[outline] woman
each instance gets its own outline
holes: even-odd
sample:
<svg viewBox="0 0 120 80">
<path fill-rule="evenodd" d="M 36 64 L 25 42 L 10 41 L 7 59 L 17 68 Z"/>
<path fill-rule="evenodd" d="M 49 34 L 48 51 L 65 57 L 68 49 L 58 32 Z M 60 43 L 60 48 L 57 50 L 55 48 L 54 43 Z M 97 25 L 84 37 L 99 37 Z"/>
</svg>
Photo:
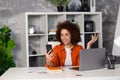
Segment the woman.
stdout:
<svg viewBox="0 0 120 80">
<path fill-rule="evenodd" d="M 84 48 L 82 46 L 77 44 L 80 40 L 81 42 L 80 33 L 79 26 L 76 24 L 72 23 L 69 21 L 65 21 L 63 22 L 58 24 L 57 27 L 56 36 L 57 40 L 61 43 L 58 45 L 57 45 L 51 50 L 46 54 L 46 66 L 54 67 L 61 66 L 79 66 L 80 54 L 79 55 L 80 51 Z M 95 42 L 98 38 L 98 36 L 94 35 L 92 35 L 91 39 L 87 44 L 87 49 L 89 49 L 94 42 L 95 44 Z"/>
</svg>

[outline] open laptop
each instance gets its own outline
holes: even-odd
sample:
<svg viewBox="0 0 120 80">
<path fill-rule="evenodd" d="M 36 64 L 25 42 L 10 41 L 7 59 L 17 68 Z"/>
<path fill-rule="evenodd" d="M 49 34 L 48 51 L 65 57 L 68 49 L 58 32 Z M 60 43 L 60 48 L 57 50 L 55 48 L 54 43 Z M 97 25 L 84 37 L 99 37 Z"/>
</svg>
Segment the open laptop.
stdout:
<svg viewBox="0 0 120 80">
<path fill-rule="evenodd" d="M 80 63 L 79 70 L 81 71 L 86 70 L 90 70 L 104 68 L 105 66 L 104 67 L 105 63 L 105 48 L 96 48 L 92 49 L 87 49 L 81 50 L 80 57 Z"/>
<path fill-rule="evenodd" d="M 105 64 L 105 48 L 95 48 L 91 49 L 87 49 L 81 50 L 80 55 L 80 66 L 78 67 L 73 67 L 70 69 L 81 70 L 79 71 L 89 70 L 100 69 L 106 67 L 104 66 Z"/>
</svg>

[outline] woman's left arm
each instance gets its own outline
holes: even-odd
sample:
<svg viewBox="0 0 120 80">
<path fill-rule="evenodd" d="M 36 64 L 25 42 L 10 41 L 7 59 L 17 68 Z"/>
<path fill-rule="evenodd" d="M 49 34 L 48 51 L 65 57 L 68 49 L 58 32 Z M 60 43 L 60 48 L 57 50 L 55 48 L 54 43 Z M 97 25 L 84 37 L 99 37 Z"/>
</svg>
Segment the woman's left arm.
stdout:
<svg viewBox="0 0 120 80">
<path fill-rule="evenodd" d="M 91 35 L 91 39 L 87 44 L 87 45 L 86 49 L 90 49 L 93 44 L 97 41 L 98 37 L 98 35 L 94 34 L 95 35 Z"/>
</svg>

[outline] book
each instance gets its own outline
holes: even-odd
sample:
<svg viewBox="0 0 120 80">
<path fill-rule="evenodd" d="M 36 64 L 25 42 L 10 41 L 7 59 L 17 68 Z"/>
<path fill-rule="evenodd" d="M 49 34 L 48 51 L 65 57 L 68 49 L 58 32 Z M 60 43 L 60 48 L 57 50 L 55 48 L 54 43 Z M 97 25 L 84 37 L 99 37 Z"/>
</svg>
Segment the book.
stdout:
<svg viewBox="0 0 120 80">
<path fill-rule="evenodd" d="M 62 71 L 64 70 L 60 67 L 47 67 L 48 71 Z"/>
<path fill-rule="evenodd" d="M 79 66 L 73 66 L 70 68 L 68 69 L 77 70 L 78 71 L 79 70 Z"/>
</svg>

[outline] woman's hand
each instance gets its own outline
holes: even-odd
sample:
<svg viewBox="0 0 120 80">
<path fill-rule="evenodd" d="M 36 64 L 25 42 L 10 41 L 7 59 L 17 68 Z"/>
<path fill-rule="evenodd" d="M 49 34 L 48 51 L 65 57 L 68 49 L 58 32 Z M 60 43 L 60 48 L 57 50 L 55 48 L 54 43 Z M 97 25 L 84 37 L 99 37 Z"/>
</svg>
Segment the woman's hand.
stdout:
<svg viewBox="0 0 120 80">
<path fill-rule="evenodd" d="M 91 35 L 91 39 L 87 44 L 87 48 L 85 49 L 90 49 L 93 44 L 97 41 L 98 37 L 98 35 L 94 34 L 95 35 Z"/>
<path fill-rule="evenodd" d="M 51 50 L 47 53 L 46 54 L 46 61 L 49 66 L 53 66 L 51 59 L 52 60 L 54 56 L 55 55 L 51 52 L 53 51 Z"/>
</svg>

